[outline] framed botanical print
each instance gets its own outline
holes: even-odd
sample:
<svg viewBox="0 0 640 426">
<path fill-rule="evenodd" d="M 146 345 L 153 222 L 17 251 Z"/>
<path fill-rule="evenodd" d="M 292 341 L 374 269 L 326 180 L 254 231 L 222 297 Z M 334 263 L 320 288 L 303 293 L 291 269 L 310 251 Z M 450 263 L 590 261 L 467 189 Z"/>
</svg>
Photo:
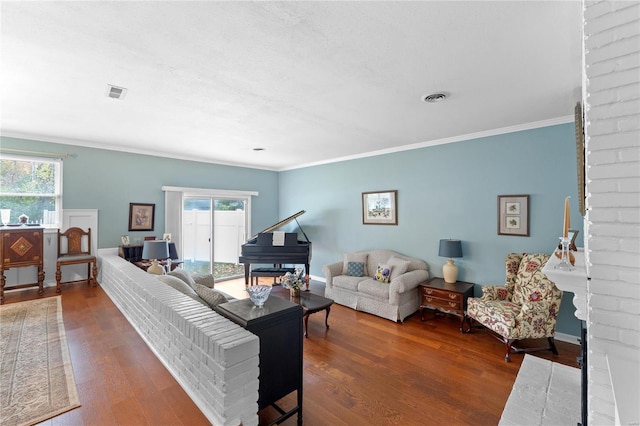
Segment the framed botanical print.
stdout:
<svg viewBox="0 0 640 426">
<path fill-rule="evenodd" d="M 386 191 L 366 192 L 362 193 L 362 206 L 363 224 L 392 225 L 397 225 L 397 190 L 390 190 Z"/>
<path fill-rule="evenodd" d="M 135 203 L 130 203 L 129 216 L 129 231 L 154 231 L 154 218 L 155 204 Z"/>
<path fill-rule="evenodd" d="M 498 235 L 517 236 L 529 236 L 529 195 L 498 195 Z"/>
</svg>

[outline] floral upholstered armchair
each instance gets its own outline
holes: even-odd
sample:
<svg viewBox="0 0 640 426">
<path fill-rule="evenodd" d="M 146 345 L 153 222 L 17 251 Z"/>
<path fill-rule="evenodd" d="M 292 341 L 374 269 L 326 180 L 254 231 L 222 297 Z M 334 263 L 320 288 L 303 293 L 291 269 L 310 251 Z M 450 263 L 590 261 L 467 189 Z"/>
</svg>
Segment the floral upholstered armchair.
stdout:
<svg viewBox="0 0 640 426">
<path fill-rule="evenodd" d="M 510 353 L 529 352 L 540 350 L 551 350 L 554 354 L 558 354 L 554 340 L 556 321 L 561 302 L 562 292 L 547 278 L 542 269 L 550 256 L 546 254 L 518 254 L 512 253 L 506 256 L 506 282 L 504 286 L 482 286 L 483 294 L 481 298 L 468 298 L 467 315 L 486 327 L 506 345 L 505 361 L 510 362 Z M 516 340 L 537 338 L 547 338 L 548 346 L 539 348 L 522 349 L 512 346 Z"/>
</svg>

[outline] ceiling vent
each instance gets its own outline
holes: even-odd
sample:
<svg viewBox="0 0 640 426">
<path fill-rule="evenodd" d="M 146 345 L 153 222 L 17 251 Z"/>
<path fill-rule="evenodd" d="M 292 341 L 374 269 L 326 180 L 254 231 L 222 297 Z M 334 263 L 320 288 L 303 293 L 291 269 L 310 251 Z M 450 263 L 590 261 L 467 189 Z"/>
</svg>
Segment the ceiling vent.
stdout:
<svg viewBox="0 0 640 426">
<path fill-rule="evenodd" d="M 434 103 L 444 101 L 447 97 L 447 93 L 436 93 L 428 95 L 427 95 L 423 97 L 423 102 Z"/>
<path fill-rule="evenodd" d="M 127 89 L 121 87 L 115 86 L 108 84 L 107 87 L 107 95 L 109 98 L 118 99 L 123 99 L 127 93 Z"/>
</svg>

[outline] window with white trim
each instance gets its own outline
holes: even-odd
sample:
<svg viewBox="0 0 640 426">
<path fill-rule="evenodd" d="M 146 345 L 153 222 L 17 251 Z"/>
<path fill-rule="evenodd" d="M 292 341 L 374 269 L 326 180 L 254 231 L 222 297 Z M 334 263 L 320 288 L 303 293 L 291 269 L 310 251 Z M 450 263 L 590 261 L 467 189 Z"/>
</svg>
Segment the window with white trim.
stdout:
<svg viewBox="0 0 640 426">
<path fill-rule="evenodd" d="M 29 223 L 39 223 L 45 226 L 57 226 L 61 223 L 60 219 L 62 208 L 62 160 L 19 155 L 0 154 L 0 210 L 10 210 L 9 223 L 18 223 L 20 215 L 27 215 Z"/>
</svg>

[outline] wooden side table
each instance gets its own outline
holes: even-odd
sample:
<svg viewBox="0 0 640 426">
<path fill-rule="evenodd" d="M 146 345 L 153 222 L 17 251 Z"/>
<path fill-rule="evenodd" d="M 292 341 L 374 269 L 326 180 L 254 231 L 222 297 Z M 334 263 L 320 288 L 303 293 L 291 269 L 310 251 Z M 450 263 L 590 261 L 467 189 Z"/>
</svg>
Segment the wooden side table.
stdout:
<svg viewBox="0 0 640 426">
<path fill-rule="evenodd" d="M 434 278 L 429 281 L 419 285 L 419 289 L 421 296 L 420 313 L 421 311 L 421 320 L 424 321 L 424 308 L 433 309 L 439 311 L 456 315 L 461 317 L 461 324 L 460 328 L 461 332 L 466 333 L 470 331 L 470 323 L 466 315 L 467 303 L 467 299 L 473 295 L 474 283 L 463 282 L 446 283 L 443 278 Z"/>
</svg>

